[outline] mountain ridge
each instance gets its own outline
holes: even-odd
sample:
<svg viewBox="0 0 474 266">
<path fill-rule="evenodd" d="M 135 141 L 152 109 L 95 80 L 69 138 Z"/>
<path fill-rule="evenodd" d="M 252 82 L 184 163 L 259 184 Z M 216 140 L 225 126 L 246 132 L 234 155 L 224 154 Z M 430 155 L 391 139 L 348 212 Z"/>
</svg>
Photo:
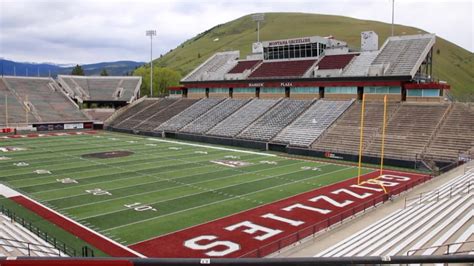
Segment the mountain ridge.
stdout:
<svg viewBox="0 0 474 266">
<path fill-rule="evenodd" d="M 55 77 L 59 74 L 70 74 L 75 64 L 61 64 L 49 63 L 21 62 L 5 59 L 0 59 L 0 75 L 21 76 L 27 76 L 34 77 L 38 76 L 42 77 L 46 77 L 50 76 Z M 128 73 L 132 73 L 135 68 L 144 65 L 144 62 L 138 62 L 127 60 L 120 60 L 122 61 L 104 62 L 80 65 L 84 70 L 86 76 L 95 76 L 100 75 L 101 70 L 106 69 L 109 75 L 114 76 L 122 76 Z M 28 70 L 28 76 L 26 74 Z"/>
<path fill-rule="evenodd" d="M 347 42 L 351 49 L 360 49 L 360 31 L 374 30 L 379 36 L 379 48 L 391 34 L 391 24 L 370 20 L 362 20 L 344 16 L 301 13 L 265 13 L 265 20 L 260 27 L 260 39 L 264 41 L 312 36 L 332 36 L 337 39 Z M 239 50 L 241 59 L 251 52 L 251 43 L 256 42 L 256 23 L 252 21 L 251 14 L 213 27 L 182 43 L 161 57 L 154 60 L 155 65 L 163 67 L 169 67 L 180 72 L 184 76 L 216 52 L 235 50 Z M 434 48 L 434 55 L 433 76 L 437 79 L 447 81 L 452 87 L 452 95 L 458 99 L 474 101 L 474 69 L 473 65 L 474 57 L 472 53 L 438 36 Z M 409 26 L 395 24 L 395 35 L 406 35 L 428 33 L 424 30 Z"/>
</svg>

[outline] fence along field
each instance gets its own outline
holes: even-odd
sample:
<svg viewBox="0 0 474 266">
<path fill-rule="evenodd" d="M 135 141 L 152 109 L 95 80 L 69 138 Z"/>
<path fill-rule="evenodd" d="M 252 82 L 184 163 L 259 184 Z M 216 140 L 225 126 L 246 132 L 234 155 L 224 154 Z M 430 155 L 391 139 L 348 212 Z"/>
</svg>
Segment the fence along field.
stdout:
<svg viewBox="0 0 474 266">
<path fill-rule="evenodd" d="M 1 156 L 8 158 L 0 161 L 0 182 L 52 209 L 123 245 L 129 246 L 193 226 L 211 221 L 309 191 L 356 176 L 358 170 L 352 167 L 325 163 L 289 159 L 273 155 L 211 146 L 191 144 L 105 132 L 104 133 L 48 137 L 3 139 L 0 143 L 0 147 L 7 147 L 13 151 L 2 152 Z M 370 173 L 370 169 L 364 169 L 362 173 Z"/>
</svg>

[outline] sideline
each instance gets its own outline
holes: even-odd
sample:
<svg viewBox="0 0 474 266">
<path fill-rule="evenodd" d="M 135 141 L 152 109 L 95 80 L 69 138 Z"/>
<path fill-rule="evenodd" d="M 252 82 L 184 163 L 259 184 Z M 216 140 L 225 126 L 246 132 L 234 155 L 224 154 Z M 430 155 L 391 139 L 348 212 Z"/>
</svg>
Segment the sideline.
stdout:
<svg viewBox="0 0 474 266">
<path fill-rule="evenodd" d="M 199 144 L 197 144 L 182 142 L 175 141 L 165 140 L 154 138 L 146 138 L 149 140 L 161 142 L 171 143 L 175 144 L 192 146 L 197 147 L 208 148 L 212 149 L 229 151 L 236 152 L 252 154 L 266 156 L 272 157 L 276 157 L 277 155 L 266 153 L 248 151 L 236 149 L 227 148 L 211 146 Z"/>
</svg>

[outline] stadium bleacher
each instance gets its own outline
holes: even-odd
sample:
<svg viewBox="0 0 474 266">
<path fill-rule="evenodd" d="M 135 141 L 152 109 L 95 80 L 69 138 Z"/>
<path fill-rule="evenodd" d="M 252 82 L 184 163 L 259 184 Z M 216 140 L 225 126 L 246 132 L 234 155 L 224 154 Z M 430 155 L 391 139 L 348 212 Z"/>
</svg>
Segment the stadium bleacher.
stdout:
<svg viewBox="0 0 474 266">
<path fill-rule="evenodd" d="M 77 76 L 58 75 L 58 81 L 66 92 L 73 98 L 76 98 L 79 102 L 88 101 L 121 101 L 130 102 L 136 99 L 141 83 L 141 77 L 122 76 L 112 77 L 114 76 L 99 77 Z"/>
<path fill-rule="evenodd" d="M 367 76 L 369 72 L 369 68 L 374 60 L 377 56 L 378 55 L 378 51 L 369 51 L 365 52 L 362 52 L 351 61 L 342 74 L 344 76 Z"/>
<path fill-rule="evenodd" d="M 359 150 L 360 136 L 360 126 L 361 106 L 361 102 L 356 102 L 349 108 L 347 110 L 321 137 L 312 144 L 313 149 L 326 152 L 338 152 L 350 154 L 358 154 Z M 363 148 L 365 149 L 367 146 L 373 139 L 376 133 L 381 131 L 383 123 L 383 111 L 384 107 L 383 103 L 377 102 L 365 102 L 364 121 L 364 139 Z M 400 103 L 392 103 L 388 105 L 387 112 L 387 116 L 390 117 L 398 110 Z"/>
<path fill-rule="evenodd" d="M 258 78 L 284 77 L 302 77 L 306 73 L 307 73 L 311 66 L 315 64 L 316 60 L 312 59 L 308 59 L 304 60 L 296 60 L 274 61 L 265 61 L 247 77 L 252 79 Z"/>
<path fill-rule="evenodd" d="M 54 81 L 49 78 L 4 77 L 3 80 L 13 95 L 17 97 L 19 102 L 23 102 L 28 101 L 28 106 L 30 107 L 32 116 L 39 122 L 64 122 L 68 121 L 75 122 L 87 121 L 89 120 L 78 108 L 60 89 L 56 87 Z"/>
<path fill-rule="evenodd" d="M 399 109 L 387 123 L 384 150 L 385 157 L 396 158 L 403 158 L 413 160 L 421 158 L 436 129 L 444 115 L 448 110 L 449 105 L 443 104 L 420 104 L 402 103 Z M 373 139 L 370 143 L 365 152 L 366 154 L 379 155 L 380 153 L 382 141 L 382 131 L 374 133 Z"/>
<path fill-rule="evenodd" d="M 144 99 L 136 102 L 129 106 L 123 107 L 125 109 L 119 111 L 117 114 L 112 117 L 111 116 L 111 121 L 108 121 L 108 125 L 112 127 L 115 127 L 120 128 L 120 124 L 124 123 L 126 120 L 152 105 L 156 102 L 152 99 L 144 98 Z"/>
<path fill-rule="evenodd" d="M 322 58 L 317 64 L 317 68 L 320 70 L 335 69 L 343 69 L 350 63 L 352 59 L 358 55 L 353 53 L 351 54 L 327 55 Z"/>
<path fill-rule="evenodd" d="M 165 109 L 179 100 L 180 99 L 172 98 L 164 98 L 160 99 L 154 100 L 151 99 L 147 101 L 153 101 L 154 103 L 138 112 L 134 115 L 127 119 L 127 120 L 120 124 L 120 127 L 125 128 L 134 128 L 139 125 L 144 121 L 145 121 L 153 115 Z"/>
<path fill-rule="evenodd" d="M 280 132 L 273 140 L 275 142 L 284 143 L 293 146 L 308 147 L 342 114 L 354 101 L 333 101 L 319 100 L 309 108 L 292 123 Z"/>
<path fill-rule="evenodd" d="M 464 153 L 474 146 L 474 118 L 474 109 L 469 107 L 469 105 L 465 103 L 453 103 L 452 109 L 445 119 L 439 130 L 436 133 L 433 140 L 429 145 L 426 151 L 425 157 L 440 161 L 456 161 L 462 153 Z"/>
<path fill-rule="evenodd" d="M 135 130 L 147 131 L 151 131 L 158 127 L 169 119 L 180 113 L 194 104 L 199 100 L 197 99 L 180 99 L 163 110 L 154 114 L 145 120 L 141 123 L 134 127 Z"/>
<path fill-rule="evenodd" d="M 253 69 L 256 66 L 262 62 L 262 60 L 247 60 L 245 61 L 239 61 L 236 66 L 231 69 L 231 70 L 226 73 L 230 74 L 243 73 L 244 71 Z"/>
<path fill-rule="evenodd" d="M 17 223 L 12 222 L 7 216 L 0 215 L 0 257 L 33 256 L 43 257 L 58 256 L 67 256 L 56 249 L 48 243 Z"/>
<path fill-rule="evenodd" d="M 156 128 L 155 131 L 177 131 L 184 127 L 205 113 L 224 100 L 223 98 L 204 98 L 189 107 L 165 122 Z"/>
<path fill-rule="evenodd" d="M 232 99 L 230 98 L 225 100 L 201 116 L 196 119 L 180 130 L 182 132 L 202 134 L 206 133 L 210 129 L 233 113 L 243 106 L 248 103 L 249 100 L 237 99 Z"/>
<path fill-rule="evenodd" d="M 3 79 L 0 79 L 0 126 L 22 124 L 26 123 L 26 113 L 25 106 L 15 96 L 8 88 L 5 83 Z M 35 116 L 29 115 L 29 121 L 34 122 L 36 121 Z M 5 120 L 8 111 L 8 121 Z"/>
<path fill-rule="evenodd" d="M 377 56 L 372 63 L 372 66 L 383 66 L 383 75 L 411 76 L 413 77 L 435 41 L 435 36 L 432 34 L 425 34 L 421 35 L 394 36 L 389 37 L 380 50 Z"/>
<path fill-rule="evenodd" d="M 472 170 L 458 176 L 438 189 L 426 194 L 422 197 L 416 197 L 416 200 L 403 209 L 398 210 L 340 242 L 314 256 L 319 257 L 361 256 L 428 255 L 444 255 L 458 253 L 467 253 L 472 252 L 473 242 L 467 242 L 474 232 L 474 227 L 472 223 L 474 198 L 472 196 L 474 191 L 466 188 L 465 184 L 474 180 L 474 174 Z M 459 189 L 451 189 L 455 185 Z"/>
<path fill-rule="evenodd" d="M 217 53 L 212 56 L 182 79 L 182 81 L 190 81 L 213 80 L 220 80 L 224 79 L 224 75 L 236 65 L 240 54 L 239 51 L 232 51 L 228 52 L 223 52 Z"/>
<path fill-rule="evenodd" d="M 309 100 L 299 100 L 283 99 L 276 105 L 248 127 L 237 136 L 238 138 L 269 141 L 271 139 L 295 119 L 313 103 Z"/>
<path fill-rule="evenodd" d="M 234 137 L 247 127 L 253 122 L 261 116 L 272 108 L 280 100 L 264 99 L 253 99 L 252 101 L 238 110 L 206 133 L 209 135 L 221 136 L 230 137 Z"/>
</svg>

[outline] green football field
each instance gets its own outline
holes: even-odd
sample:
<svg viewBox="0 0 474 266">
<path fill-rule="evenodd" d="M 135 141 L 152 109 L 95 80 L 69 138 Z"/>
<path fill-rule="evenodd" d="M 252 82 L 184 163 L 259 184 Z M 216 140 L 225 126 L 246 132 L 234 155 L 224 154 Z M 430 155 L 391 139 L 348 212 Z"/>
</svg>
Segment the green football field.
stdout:
<svg viewBox="0 0 474 266">
<path fill-rule="evenodd" d="M 26 148 L 22 151 L 0 152 L 0 157 L 4 156 L 11 159 L 0 161 L 0 182 L 125 245 L 130 245 L 138 242 L 222 217 L 356 176 L 358 171 L 355 167 L 294 159 L 248 150 L 106 132 L 100 132 L 94 135 L 60 136 L 0 140 L 0 147 Z M 129 156 L 110 158 L 98 158 L 83 155 L 95 153 L 131 151 Z M 364 168 L 363 173 L 372 171 Z"/>
</svg>

